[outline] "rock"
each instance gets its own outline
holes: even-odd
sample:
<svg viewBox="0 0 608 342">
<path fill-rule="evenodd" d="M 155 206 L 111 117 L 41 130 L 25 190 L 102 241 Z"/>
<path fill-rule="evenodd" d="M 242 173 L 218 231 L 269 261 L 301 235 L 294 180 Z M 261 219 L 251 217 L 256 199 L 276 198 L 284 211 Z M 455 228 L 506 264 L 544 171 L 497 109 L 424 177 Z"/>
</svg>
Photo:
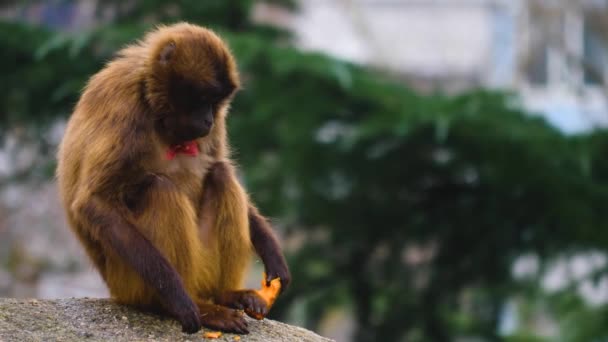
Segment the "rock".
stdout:
<svg viewBox="0 0 608 342">
<path fill-rule="evenodd" d="M 17 341 L 166 341 L 208 341 L 203 337 L 204 329 L 195 334 L 190 335 L 182 333 L 179 324 L 173 319 L 145 313 L 123 306 L 118 305 L 106 299 L 91 299 L 27 300 L 0 298 L 0 342 Z M 233 334 L 225 334 L 213 341 L 258 341 L 262 342 L 283 341 L 331 341 L 305 329 L 266 319 L 259 321 L 248 319 L 250 335 L 240 335 L 240 340 Z"/>
</svg>

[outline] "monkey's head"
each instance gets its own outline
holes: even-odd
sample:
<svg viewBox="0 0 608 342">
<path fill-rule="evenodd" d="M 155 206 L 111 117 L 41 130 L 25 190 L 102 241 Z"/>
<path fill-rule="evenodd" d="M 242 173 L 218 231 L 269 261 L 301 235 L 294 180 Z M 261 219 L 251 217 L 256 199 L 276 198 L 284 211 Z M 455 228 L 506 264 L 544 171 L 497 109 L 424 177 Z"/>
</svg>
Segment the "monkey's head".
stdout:
<svg viewBox="0 0 608 342">
<path fill-rule="evenodd" d="M 162 27 L 149 34 L 146 38 L 152 53 L 146 64 L 145 95 L 156 121 L 156 128 L 160 136 L 168 143 L 173 144 L 193 140 L 208 135 L 218 120 L 224 120 L 227 106 L 240 83 L 235 61 L 227 46 L 213 31 L 197 26 L 183 23 L 167 27 Z"/>
</svg>

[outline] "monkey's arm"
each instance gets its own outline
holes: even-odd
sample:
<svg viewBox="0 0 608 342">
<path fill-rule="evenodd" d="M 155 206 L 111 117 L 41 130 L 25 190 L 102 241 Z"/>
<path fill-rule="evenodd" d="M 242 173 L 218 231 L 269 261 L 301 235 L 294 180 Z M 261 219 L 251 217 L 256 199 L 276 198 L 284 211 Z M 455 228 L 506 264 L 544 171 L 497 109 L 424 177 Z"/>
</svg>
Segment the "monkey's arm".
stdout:
<svg viewBox="0 0 608 342">
<path fill-rule="evenodd" d="M 248 211 L 250 234 L 251 240 L 256 252 L 261 259 L 265 267 L 267 285 L 273 279 L 279 277 L 281 282 L 281 291 L 284 291 L 288 286 L 291 280 L 291 276 L 280 246 L 271 227 L 266 218 L 261 215 L 256 207 L 250 204 Z"/>
<path fill-rule="evenodd" d="M 201 325 L 198 308 L 185 291 L 181 278 L 159 251 L 132 225 L 124 219 L 118 210 L 102 199 L 93 197 L 80 207 L 80 214 L 96 228 L 92 233 L 106 249 L 114 252 L 140 275 L 146 284 L 155 289 L 167 310 L 180 321 L 185 332 L 192 333 L 200 330 Z"/>
</svg>

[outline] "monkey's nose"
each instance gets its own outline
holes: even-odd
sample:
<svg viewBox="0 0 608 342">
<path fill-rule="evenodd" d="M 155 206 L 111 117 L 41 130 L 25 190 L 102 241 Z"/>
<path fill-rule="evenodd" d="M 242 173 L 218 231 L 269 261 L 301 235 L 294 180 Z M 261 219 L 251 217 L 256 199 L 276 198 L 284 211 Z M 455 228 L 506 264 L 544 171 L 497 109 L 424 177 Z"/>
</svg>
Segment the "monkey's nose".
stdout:
<svg viewBox="0 0 608 342">
<path fill-rule="evenodd" d="M 212 127 L 212 122 L 209 126 L 207 123 L 205 123 L 196 129 L 198 134 L 195 136 L 199 137 L 203 137 L 207 135 L 210 131 Z"/>
<path fill-rule="evenodd" d="M 187 141 L 185 140 L 190 140 L 202 137 L 208 135 L 211 129 L 211 126 L 209 126 L 201 120 L 199 122 L 195 123 L 183 128 L 181 136 L 182 140 Z"/>
</svg>

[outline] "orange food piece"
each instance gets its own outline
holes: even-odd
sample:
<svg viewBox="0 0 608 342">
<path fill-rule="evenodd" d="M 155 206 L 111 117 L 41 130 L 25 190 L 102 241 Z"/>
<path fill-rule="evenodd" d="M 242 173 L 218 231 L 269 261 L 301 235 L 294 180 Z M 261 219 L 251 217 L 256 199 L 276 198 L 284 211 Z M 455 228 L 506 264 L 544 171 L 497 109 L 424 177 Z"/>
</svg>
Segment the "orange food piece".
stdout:
<svg viewBox="0 0 608 342">
<path fill-rule="evenodd" d="M 241 337 L 239 336 L 234 336 L 234 341 L 240 341 L 241 339 Z"/>
<path fill-rule="evenodd" d="M 280 278 L 276 278 L 271 280 L 269 285 L 267 285 L 264 279 L 261 283 L 262 288 L 260 290 L 256 290 L 257 294 L 261 296 L 266 302 L 269 309 L 273 305 L 275 301 L 278 296 L 281 289 L 281 285 Z"/>
<path fill-rule="evenodd" d="M 218 331 L 208 331 L 203 334 L 204 339 L 205 338 L 212 339 L 216 339 L 221 337 L 222 336 L 222 332 Z"/>
<path fill-rule="evenodd" d="M 271 280 L 267 286 L 265 279 L 266 279 L 266 275 L 264 272 L 263 276 L 263 280 L 261 282 L 261 289 L 255 291 L 266 303 L 267 308 L 270 309 L 278 296 L 281 289 L 281 283 L 280 278 L 276 278 Z M 252 312 L 246 312 L 251 316 L 259 320 L 263 319 L 265 316 Z"/>
</svg>

